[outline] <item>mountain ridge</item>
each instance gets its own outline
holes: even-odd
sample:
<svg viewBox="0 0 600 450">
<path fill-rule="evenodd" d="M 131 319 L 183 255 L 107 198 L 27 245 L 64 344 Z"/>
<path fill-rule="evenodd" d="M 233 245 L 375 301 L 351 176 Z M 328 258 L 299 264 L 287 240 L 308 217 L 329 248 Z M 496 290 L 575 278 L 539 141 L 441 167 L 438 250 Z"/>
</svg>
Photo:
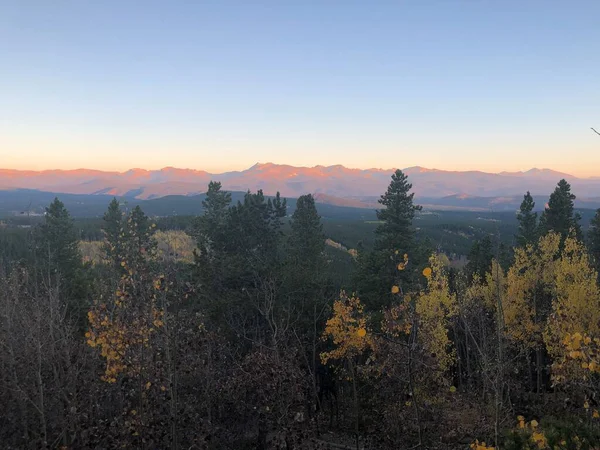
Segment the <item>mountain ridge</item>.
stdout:
<svg viewBox="0 0 600 450">
<path fill-rule="evenodd" d="M 295 197 L 308 193 L 348 200 L 349 205 L 357 202 L 372 203 L 372 197 L 381 195 L 385 190 L 395 169 L 366 169 L 348 168 L 342 165 L 304 167 L 269 163 L 257 163 L 245 170 L 215 173 L 202 170 L 167 167 L 155 170 L 135 168 L 120 172 L 91 169 L 51 170 L 38 171 L 11 169 L 0 169 L 0 189 L 36 189 L 42 191 L 59 193 L 126 196 L 141 199 L 157 198 L 169 195 L 196 195 L 205 191 L 209 180 L 220 181 L 225 189 L 233 191 L 262 190 L 267 194 L 273 194 L 278 191 L 284 196 Z M 564 177 L 570 182 L 576 195 L 584 197 L 600 197 L 600 178 L 579 178 L 565 173 L 543 168 L 533 168 L 526 171 L 493 173 L 473 170 L 465 171 L 451 171 L 414 166 L 403 169 L 412 184 L 416 197 L 440 198 L 456 195 L 483 197 L 510 197 L 530 191 L 537 195 L 549 195 L 558 181 Z"/>
</svg>

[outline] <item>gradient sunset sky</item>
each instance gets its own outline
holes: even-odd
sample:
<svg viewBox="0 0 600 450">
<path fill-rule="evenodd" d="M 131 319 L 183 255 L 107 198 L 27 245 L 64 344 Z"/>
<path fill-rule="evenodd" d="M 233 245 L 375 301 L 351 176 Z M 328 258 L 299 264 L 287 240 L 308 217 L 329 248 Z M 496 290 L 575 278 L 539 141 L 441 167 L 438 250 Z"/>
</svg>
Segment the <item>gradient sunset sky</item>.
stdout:
<svg viewBox="0 0 600 450">
<path fill-rule="evenodd" d="M 500 171 L 546 167 L 582 176 L 600 175 L 600 138 L 589 127 L 600 129 L 600 1 L 470 0 L 372 1 L 126 1 L 0 0 L 0 168 L 34 169 L 63 168 L 129 169 L 171 166 L 218 171 L 246 168 L 259 161 L 308 166 L 338 164 L 361 168 L 402 168 L 417 165 L 438 169 Z"/>
</svg>

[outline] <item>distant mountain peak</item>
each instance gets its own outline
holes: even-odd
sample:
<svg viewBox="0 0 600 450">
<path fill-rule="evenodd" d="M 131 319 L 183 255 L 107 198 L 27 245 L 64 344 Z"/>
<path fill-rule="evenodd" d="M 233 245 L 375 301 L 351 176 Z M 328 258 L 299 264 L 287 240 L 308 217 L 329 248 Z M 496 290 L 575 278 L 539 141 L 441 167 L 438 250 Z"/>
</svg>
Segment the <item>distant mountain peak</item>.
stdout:
<svg viewBox="0 0 600 450">
<path fill-rule="evenodd" d="M 373 201 L 386 190 L 394 169 L 364 169 L 348 168 L 340 164 L 326 166 L 300 167 L 282 164 L 259 162 L 245 170 L 213 174 L 201 170 L 167 167 L 157 170 L 136 168 L 123 172 L 107 172 L 83 169 L 74 170 L 25 171 L 0 169 L 0 186 L 4 189 L 28 189 L 59 193 L 94 194 L 110 191 L 114 195 L 134 195 L 139 198 L 150 198 L 180 194 L 187 195 L 205 192 L 209 181 L 220 181 L 224 189 L 231 191 L 262 190 L 268 195 L 277 193 L 292 198 L 311 192 L 343 199 L 344 203 L 352 204 L 356 201 Z M 416 198 L 439 198 L 456 195 L 462 202 L 471 201 L 471 197 L 496 197 L 521 196 L 528 191 L 537 196 L 549 195 L 562 177 L 568 179 L 578 198 L 597 197 L 600 190 L 600 179 L 579 179 L 566 174 L 548 169 L 533 168 L 525 172 L 488 173 L 481 171 L 451 171 L 416 166 L 403 169 L 412 185 Z"/>
<path fill-rule="evenodd" d="M 424 173 L 441 172 L 443 172 L 437 169 L 431 169 L 420 166 L 414 166 L 406 168 L 402 171 L 407 174 L 414 173 Z"/>
</svg>

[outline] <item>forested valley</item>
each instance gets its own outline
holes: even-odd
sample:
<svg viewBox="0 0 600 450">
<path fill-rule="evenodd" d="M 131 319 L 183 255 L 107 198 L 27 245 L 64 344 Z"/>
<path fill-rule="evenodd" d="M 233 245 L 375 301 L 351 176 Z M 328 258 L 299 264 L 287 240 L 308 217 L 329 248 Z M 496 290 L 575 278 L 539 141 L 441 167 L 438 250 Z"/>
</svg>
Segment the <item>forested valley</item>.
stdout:
<svg viewBox="0 0 600 450">
<path fill-rule="evenodd" d="M 300 197 L 291 213 L 284 198 L 249 192 L 238 202 L 216 182 L 210 182 L 200 217 L 148 217 L 139 205 L 129 209 L 113 199 L 99 225 L 91 225 L 86 240 L 59 198 L 49 205 L 44 216 L 31 227 L 0 227 L 0 447 L 8 449 L 412 449 L 421 448 L 600 449 L 600 209 L 592 214 L 589 225 L 574 208 L 575 196 L 566 180 L 559 181 L 544 210 L 538 213 L 528 191 L 510 233 L 493 223 L 473 240 L 439 243 L 454 230 L 452 223 L 425 230 L 426 213 L 415 203 L 408 177 L 398 169 L 381 197 L 376 221 L 345 228 L 321 220 L 311 194 Z"/>
</svg>

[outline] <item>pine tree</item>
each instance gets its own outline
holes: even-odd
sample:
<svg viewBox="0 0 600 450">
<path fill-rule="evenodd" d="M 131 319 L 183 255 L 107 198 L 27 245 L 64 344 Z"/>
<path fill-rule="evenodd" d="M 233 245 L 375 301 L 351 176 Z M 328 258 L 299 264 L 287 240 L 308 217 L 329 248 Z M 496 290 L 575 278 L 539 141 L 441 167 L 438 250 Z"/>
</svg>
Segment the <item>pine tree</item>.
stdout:
<svg viewBox="0 0 600 450">
<path fill-rule="evenodd" d="M 600 209 L 597 209 L 595 216 L 592 219 L 590 223 L 590 227 L 588 231 L 588 238 L 589 250 L 596 268 L 600 273 Z"/>
<path fill-rule="evenodd" d="M 300 337 L 305 346 L 306 355 L 310 355 L 312 373 L 316 373 L 318 362 L 318 353 L 319 331 L 324 322 L 323 312 L 329 302 L 327 294 L 328 286 L 326 280 L 325 238 L 320 216 L 317 211 L 313 196 L 309 194 L 299 197 L 290 224 L 291 231 L 287 241 L 285 270 L 283 271 L 286 289 L 292 301 L 294 309 L 298 311 L 297 330 L 296 334 Z"/>
<path fill-rule="evenodd" d="M 206 197 L 202 202 L 202 206 L 204 211 L 203 215 L 197 223 L 197 230 L 202 234 L 209 236 L 225 223 L 227 211 L 231 202 L 231 193 L 221 190 L 222 186 L 220 182 L 211 181 L 208 186 Z"/>
<path fill-rule="evenodd" d="M 578 239 L 582 239 L 582 233 L 579 221 L 581 218 L 579 214 L 574 212 L 574 201 L 577 197 L 571 191 L 571 186 L 566 180 L 561 179 L 550 197 L 548 205 L 541 218 L 542 230 L 543 234 L 553 231 L 560 234 L 563 243 L 565 238 L 573 231 Z"/>
<path fill-rule="evenodd" d="M 532 212 L 535 206 L 535 203 L 529 191 L 524 196 L 523 200 L 520 206 L 520 210 L 517 216 L 519 223 L 518 235 L 516 237 L 518 246 L 523 247 L 527 245 L 534 244 L 537 240 L 537 233 L 538 229 L 537 218 L 537 213 Z"/>
<path fill-rule="evenodd" d="M 71 217 L 67 209 L 59 199 L 55 199 L 46 209 L 44 221 L 36 231 L 34 240 L 35 244 L 35 258 L 42 277 L 46 279 L 45 283 L 51 283 L 58 278 L 60 287 L 71 306 L 77 308 L 81 306 L 78 301 L 86 297 L 89 286 L 85 281 L 82 269 L 82 259 L 79 247 L 78 235 Z"/>
<path fill-rule="evenodd" d="M 414 230 L 412 226 L 412 221 L 416 211 L 421 211 L 421 206 L 413 204 L 414 193 L 409 193 L 413 186 L 408 181 L 408 177 L 401 170 L 397 170 L 392 176 L 392 180 L 385 194 L 382 195 L 378 202 L 385 209 L 377 210 L 377 219 L 382 222 L 376 229 L 377 238 L 375 244 L 375 250 L 397 250 L 402 253 L 407 253 L 413 250 L 414 246 Z"/>
<path fill-rule="evenodd" d="M 288 256 L 295 266 L 300 267 L 311 272 L 309 278 L 319 275 L 320 268 L 322 268 L 324 260 L 323 255 L 325 248 L 325 239 L 320 217 L 317 212 L 313 195 L 309 194 L 298 198 L 296 206 L 296 210 L 292 216 L 291 223 L 291 232 L 288 241 Z"/>
<path fill-rule="evenodd" d="M 480 280 L 485 280 L 486 274 L 490 271 L 494 257 L 493 245 L 491 237 L 487 236 L 482 239 L 475 242 L 472 247 L 469 253 L 468 258 L 469 261 L 465 269 L 470 280 L 472 280 L 474 276 L 478 276 Z"/>
<path fill-rule="evenodd" d="M 155 229 L 155 225 L 150 223 L 150 220 L 138 204 L 131 212 L 127 218 L 124 229 L 124 235 L 122 239 L 123 256 L 126 261 L 130 269 L 139 270 L 147 267 L 151 258 L 155 253 L 157 244 L 154 238 Z"/>
<path fill-rule="evenodd" d="M 57 272 L 64 278 L 68 280 L 81 268 L 81 257 L 78 244 L 78 236 L 72 220 L 68 211 L 59 199 L 57 197 L 46 209 L 44 222 L 40 227 L 36 239 L 37 255 L 52 271 Z"/>
<path fill-rule="evenodd" d="M 216 298 L 222 298 L 225 287 L 226 276 L 231 270 L 227 268 L 226 247 L 228 243 L 228 231 L 230 216 L 231 193 L 221 190 L 221 182 L 211 181 L 208 186 L 206 197 L 202 202 L 203 214 L 196 219 L 191 233 L 196 241 L 196 248 L 194 252 L 194 266 L 197 282 L 200 286 L 199 292 L 203 300 L 215 303 Z"/>
<path fill-rule="evenodd" d="M 124 233 L 123 224 L 123 214 L 117 199 L 113 198 L 106 212 L 103 217 L 103 230 L 105 241 L 103 245 L 103 249 L 107 259 L 113 268 L 119 267 L 120 263 L 120 258 L 123 252 L 121 234 Z"/>
<path fill-rule="evenodd" d="M 278 232 L 280 231 L 282 224 L 283 226 L 282 220 L 285 216 L 287 211 L 287 199 L 281 199 L 280 193 L 278 192 L 273 200 L 269 199 L 267 203 L 267 208 L 270 214 L 273 228 Z"/>
<path fill-rule="evenodd" d="M 358 260 L 359 266 L 356 277 L 356 281 L 361 297 L 366 305 L 375 309 L 379 309 L 392 299 L 388 288 L 397 282 L 401 283 L 405 289 L 409 289 L 416 277 L 418 267 L 420 263 L 419 258 L 420 252 L 415 244 L 415 233 L 412 222 L 416 212 L 421 210 L 421 206 L 415 205 L 413 201 L 414 193 L 410 193 L 412 186 L 408 181 L 408 177 L 400 170 L 396 170 L 388 187 L 386 193 L 381 196 L 379 202 L 384 208 L 377 211 L 377 217 L 381 223 L 376 230 L 376 238 L 373 251 L 368 253 L 360 252 Z M 411 262 L 408 270 L 401 271 L 399 276 L 396 268 L 398 263 L 402 261 L 405 253 Z"/>
</svg>

